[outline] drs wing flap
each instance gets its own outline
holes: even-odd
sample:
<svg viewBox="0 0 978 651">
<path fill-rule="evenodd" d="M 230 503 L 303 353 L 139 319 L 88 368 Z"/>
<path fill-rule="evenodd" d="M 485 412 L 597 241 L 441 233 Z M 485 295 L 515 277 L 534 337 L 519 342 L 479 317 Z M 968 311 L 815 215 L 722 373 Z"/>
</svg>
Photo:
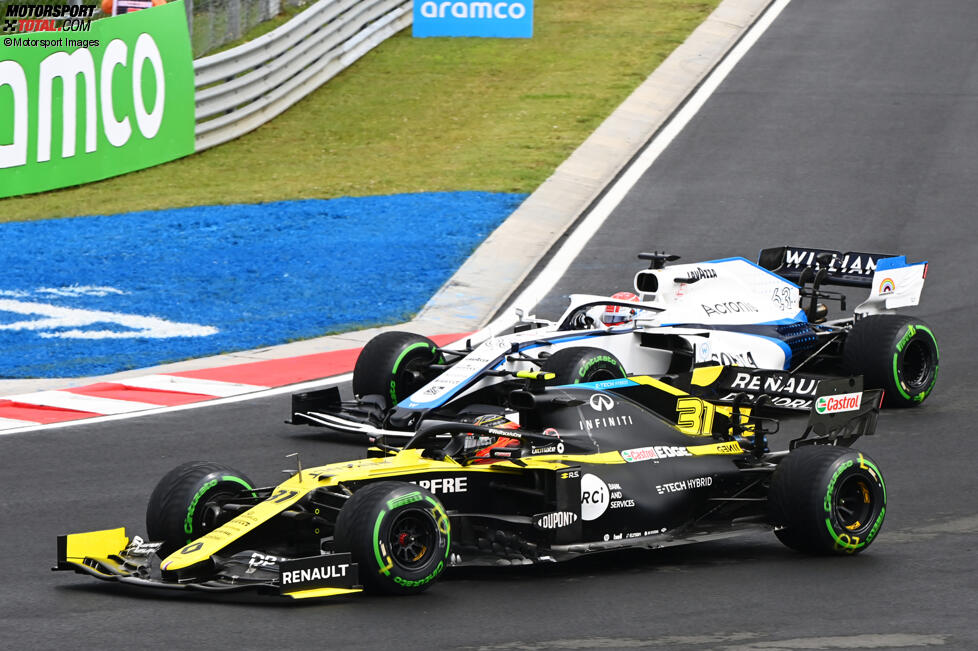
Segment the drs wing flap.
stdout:
<svg viewBox="0 0 978 651">
<path fill-rule="evenodd" d="M 828 263 L 823 267 L 828 271 L 823 283 L 838 285 L 869 288 L 873 286 L 873 275 L 880 261 L 894 256 L 890 254 L 862 252 L 842 252 L 830 249 L 790 246 L 762 249 L 757 260 L 759 265 L 797 283 L 806 267 L 818 271 L 824 266 L 819 258 Z"/>
</svg>

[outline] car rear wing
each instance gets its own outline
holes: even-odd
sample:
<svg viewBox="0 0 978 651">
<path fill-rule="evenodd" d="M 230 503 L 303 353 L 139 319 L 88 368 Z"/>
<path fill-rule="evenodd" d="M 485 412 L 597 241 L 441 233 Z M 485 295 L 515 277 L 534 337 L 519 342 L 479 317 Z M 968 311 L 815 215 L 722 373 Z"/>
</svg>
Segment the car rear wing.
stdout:
<svg viewBox="0 0 978 651">
<path fill-rule="evenodd" d="M 822 380 L 819 384 L 809 418 L 808 426 L 802 436 L 789 442 L 789 449 L 808 444 L 831 444 L 848 447 L 860 436 L 874 434 L 883 397 L 883 390 L 863 390 L 863 380 L 861 376 L 848 378 L 828 379 Z"/>
<path fill-rule="evenodd" d="M 791 448 L 804 444 L 825 443 L 848 446 L 860 436 L 874 433 L 883 393 L 880 389 L 863 391 L 863 380 L 861 376 L 849 378 L 828 378 L 824 376 L 731 366 L 709 366 L 696 369 L 692 372 L 664 378 L 671 385 L 694 396 L 719 404 L 751 404 L 755 411 L 763 409 L 776 409 L 809 412 L 808 426 L 801 437 L 791 442 Z"/>
<path fill-rule="evenodd" d="M 689 372 L 665 378 L 670 384 L 692 395 L 722 404 L 732 404 L 741 396 L 753 401 L 761 395 L 767 395 L 769 399 L 765 403 L 765 407 L 800 412 L 809 412 L 813 406 L 819 383 L 825 376 L 737 366 L 714 366 L 702 366 Z"/>
<path fill-rule="evenodd" d="M 891 254 L 856 252 L 840 252 L 836 250 L 790 246 L 762 249 L 758 258 L 758 265 L 794 282 L 798 282 L 806 269 L 811 268 L 815 273 L 825 269 L 823 283 L 836 285 L 872 288 L 872 278 L 880 260 L 895 257 Z"/>
<path fill-rule="evenodd" d="M 928 270 L 928 262 L 909 263 L 905 257 L 889 254 L 858 252 L 841 252 L 833 250 L 790 246 L 763 249 L 759 254 L 758 265 L 802 286 L 802 296 L 812 296 L 812 303 L 809 317 L 814 316 L 816 299 L 830 298 L 842 301 L 843 310 L 845 297 L 818 290 L 821 285 L 833 285 L 870 288 L 870 296 L 854 310 L 863 315 L 880 313 L 898 308 L 917 305 Z M 810 291 L 804 288 L 810 281 L 813 285 Z"/>
</svg>

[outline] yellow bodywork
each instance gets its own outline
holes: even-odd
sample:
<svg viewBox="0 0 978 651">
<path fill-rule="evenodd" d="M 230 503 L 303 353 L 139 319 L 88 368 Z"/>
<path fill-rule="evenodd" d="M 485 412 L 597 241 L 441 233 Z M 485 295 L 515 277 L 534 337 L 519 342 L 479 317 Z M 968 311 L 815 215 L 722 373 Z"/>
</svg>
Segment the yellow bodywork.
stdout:
<svg viewBox="0 0 978 651">
<path fill-rule="evenodd" d="M 716 413 L 724 415 L 732 422 L 734 417 L 733 407 L 718 404 L 690 395 L 680 389 L 654 378 L 646 376 L 629 377 L 635 383 L 651 386 L 666 393 L 677 397 L 677 416 L 673 426 L 684 434 L 695 436 L 712 436 L 713 421 Z M 724 367 L 720 366 L 710 366 L 694 369 L 692 383 L 699 386 L 708 386 L 715 381 Z M 752 410 L 748 407 L 741 407 L 740 412 L 740 424 L 750 429 L 749 420 Z"/>
<path fill-rule="evenodd" d="M 463 465 L 451 458 L 441 460 L 423 457 L 421 449 L 406 449 L 386 456 L 330 464 L 301 470 L 277 486 L 268 498 L 219 527 L 186 545 L 163 560 L 160 568 L 166 572 L 184 569 L 206 561 L 236 540 L 294 505 L 314 490 L 347 482 L 392 478 L 403 479 L 413 474 L 464 470 L 470 473 L 520 474 L 529 469 L 559 470 L 580 464 L 621 464 L 626 462 L 619 451 L 592 454 L 544 454 L 484 464 Z M 121 567 L 119 555 L 130 542 L 123 528 L 65 535 L 65 563 L 109 577 L 94 566 Z M 710 435 L 714 415 L 718 412 L 732 419 L 734 410 L 689 395 L 679 389 L 650 377 L 631 377 L 633 382 L 652 386 L 678 398 L 676 429 L 690 436 L 706 437 Z M 741 455 L 746 451 L 734 440 L 686 447 L 694 455 Z M 296 599 L 358 593 L 359 589 L 319 588 L 282 593 Z M 694 377 L 694 384 L 710 384 L 720 367 L 707 367 Z M 741 409 L 741 422 L 746 424 L 750 409 Z"/>
<path fill-rule="evenodd" d="M 305 590 L 300 590 L 289 592 L 284 592 L 282 596 L 287 596 L 296 599 L 317 598 L 344 595 L 362 592 L 362 589 L 356 588 L 330 588 L 321 588 Z"/>
<path fill-rule="evenodd" d="M 126 535 L 124 527 L 105 530 L 65 535 L 64 552 L 64 558 L 58 558 L 60 562 L 82 567 L 85 571 L 107 577 L 114 575 L 103 572 L 100 567 L 108 566 L 117 567 L 121 566 L 121 561 L 112 557 L 123 551 L 129 544 L 130 540 Z"/>
<path fill-rule="evenodd" d="M 304 469 L 276 487 L 269 498 L 168 556 L 161 565 L 162 570 L 178 570 L 205 561 L 233 541 L 295 504 L 312 490 L 345 482 L 365 480 L 379 480 L 389 477 L 403 478 L 412 474 L 459 470 L 463 466 L 449 457 L 442 461 L 421 457 L 422 449 L 407 449 L 386 457 L 344 462 Z M 465 466 L 467 472 L 478 472 L 520 474 L 525 467 L 559 469 L 567 466 L 550 457 L 522 459 L 523 467 L 508 461 L 500 461 L 492 464 Z M 617 452 L 593 456 L 617 456 L 617 463 L 622 461 Z M 591 456 L 581 455 L 594 462 Z"/>
</svg>

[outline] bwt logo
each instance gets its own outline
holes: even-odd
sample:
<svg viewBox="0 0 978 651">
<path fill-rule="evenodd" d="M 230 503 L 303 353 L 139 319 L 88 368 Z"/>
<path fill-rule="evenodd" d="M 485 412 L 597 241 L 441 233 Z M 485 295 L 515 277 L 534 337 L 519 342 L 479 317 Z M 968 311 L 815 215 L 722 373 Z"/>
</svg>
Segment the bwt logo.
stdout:
<svg viewBox="0 0 978 651">
<path fill-rule="evenodd" d="M 448 36 L 500 37 L 507 38 L 532 38 L 533 0 L 493 1 L 463 0 L 427 0 L 414 3 L 413 35 L 417 37 Z"/>
</svg>

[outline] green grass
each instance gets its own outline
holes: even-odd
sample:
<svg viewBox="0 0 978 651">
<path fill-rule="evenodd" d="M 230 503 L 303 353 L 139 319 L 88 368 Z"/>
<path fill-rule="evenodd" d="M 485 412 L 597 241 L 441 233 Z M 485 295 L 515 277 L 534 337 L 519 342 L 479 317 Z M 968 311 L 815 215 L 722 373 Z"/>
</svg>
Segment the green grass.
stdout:
<svg viewBox="0 0 978 651">
<path fill-rule="evenodd" d="M 23 220 L 199 205 L 445 190 L 532 192 L 713 9 L 720 0 L 537 0 L 533 39 L 412 39 L 409 29 L 390 39 L 277 119 L 231 143 L 158 167 L 74 188 L 0 200 L 0 220 Z"/>
</svg>

